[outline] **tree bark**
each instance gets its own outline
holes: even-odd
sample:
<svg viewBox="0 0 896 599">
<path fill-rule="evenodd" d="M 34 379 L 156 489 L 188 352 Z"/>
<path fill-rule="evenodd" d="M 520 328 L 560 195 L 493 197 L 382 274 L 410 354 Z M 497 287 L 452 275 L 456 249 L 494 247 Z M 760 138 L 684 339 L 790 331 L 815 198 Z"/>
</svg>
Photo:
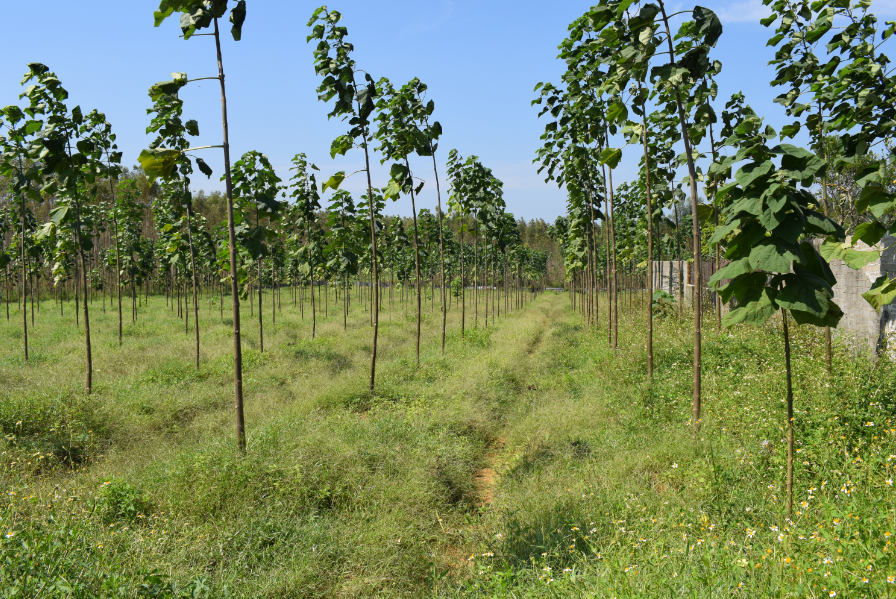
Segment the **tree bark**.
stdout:
<svg viewBox="0 0 896 599">
<path fill-rule="evenodd" d="M 200 336 L 198 318 L 199 318 L 198 295 L 197 297 L 198 289 L 195 260 L 195 253 L 192 235 L 192 227 L 191 208 L 188 204 L 187 209 L 187 216 L 188 236 L 191 260 L 192 281 L 193 291 L 194 326 L 195 336 L 195 364 L 198 370 L 200 366 Z"/>
<path fill-rule="evenodd" d="M 237 276 L 236 238 L 234 226 L 233 189 L 231 174 L 228 120 L 225 81 L 218 23 L 218 19 L 214 18 L 214 29 L 221 96 L 223 135 L 223 147 L 225 166 L 225 173 L 227 205 L 232 302 L 234 342 L 234 386 L 236 417 L 236 428 L 239 451 L 244 455 L 246 450 L 246 440 L 243 401 L 242 374 L 242 362 L 240 320 L 240 306 Z"/>
<path fill-rule="evenodd" d="M 415 261 L 416 295 L 417 308 L 416 321 L 416 364 L 419 368 L 420 360 L 421 317 L 422 304 L 421 299 L 421 278 L 420 273 L 419 250 L 418 227 L 415 203 L 415 194 L 412 184 L 410 194 L 412 206 L 412 212 L 414 228 L 414 249 Z M 407 157 L 405 157 L 406 166 L 410 177 L 411 171 L 409 161 Z"/>
<path fill-rule="evenodd" d="M 654 237 L 653 232 L 653 218 L 650 176 L 650 160 L 648 150 L 647 136 L 646 103 L 642 102 L 642 113 L 643 141 L 645 165 L 645 179 L 647 210 L 648 246 L 648 268 L 650 273 L 647 278 L 648 282 L 647 297 L 647 313 L 648 320 L 647 343 L 648 373 L 648 382 L 653 383 L 654 358 L 653 353 L 653 252 Z"/>
<path fill-rule="evenodd" d="M 693 374 L 693 395 L 692 418 L 694 427 L 699 428 L 701 414 L 702 354 L 702 276 L 700 231 L 698 213 L 697 175 L 683 106 L 680 91 L 676 88 L 675 93 L 677 107 L 687 163 L 690 182 L 694 256 L 694 341 Z M 663 1 L 659 1 L 665 26 L 670 56 L 670 60 L 674 60 L 675 55 L 669 23 Z"/>
<path fill-rule="evenodd" d="M 787 314 L 787 310 L 782 310 L 783 329 L 785 348 L 786 381 L 787 389 L 788 439 L 787 474 L 787 496 L 786 503 L 787 519 L 792 521 L 793 493 L 794 459 L 794 417 L 791 360 L 791 352 Z"/>
</svg>

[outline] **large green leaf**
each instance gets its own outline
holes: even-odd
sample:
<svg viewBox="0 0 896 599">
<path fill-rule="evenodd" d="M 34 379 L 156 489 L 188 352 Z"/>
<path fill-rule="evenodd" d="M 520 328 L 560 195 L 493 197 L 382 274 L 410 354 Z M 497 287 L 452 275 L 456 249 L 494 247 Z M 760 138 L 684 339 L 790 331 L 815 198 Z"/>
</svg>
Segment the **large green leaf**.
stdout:
<svg viewBox="0 0 896 599">
<path fill-rule="evenodd" d="M 616 14 L 617 18 L 621 18 L 627 9 L 633 4 L 634 0 L 620 0 L 616 8 L 617 12 Z"/>
<path fill-rule="evenodd" d="M 323 183 L 321 191 L 324 192 L 329 188 L 334 190 L 334 191 L 338 190 L 343 181 L 345 180 L 346 176 L 344 171 L 339 171 L 330 178 L 327 181 Z"/>
<path fill-rule="evenodd" d="M 629 19 L 629 27 L 633 32 L 643 27 L 653 24 L 655 16 L 661 11 L 656 4 L 651 3 L 643 6 L 638 14 Z"/>
<path fill-rule="evenodd" d="M 57 207 L 50 211 L 49 218 L 56 226 L 61 226 L 70 220 L 70 216 L 71 212 L 70 207 L 66 205 L 62 205 Z"/>
<path fill-rule="evenodd" d="M 886 235 L 887 230 L 884 226 L 877 222 L 867 222 L 861 224 L 856 227 L 852 237 L 853 244 L 859 239 L 869 246 L 875 246 Z"/>
<path fill-rule="evenodd" d="M 813 244 L 808 241 L 804 241 L 800 245 L 804 255 L 803 268 L 809 272 L 825 281 L 832 286 L 837 283 L 836 279 L 828 263 L 819 253 Z M 800 266 L 794 265 L 795 272 Z"/>
<path fill-rule="evenodd" d="M 195 160 L 200 171 L 208 177 L 210 178 L 213 173 L 212 170 L 202 158 L 196 158 Z"/>
<path fill-rule="evenodd" d="M 716 289 L 723 279 L 734 279 L 741 275 L 753 272 L 754 269 L 750 266 L 749 258 L 744 258 L 740 260 L 733 261 L 713 274 L 709 281 L 710 288 Z"/>
<path fill-rule="evenodd" d="M 741 212 L 746 212 L 752 215 L 757 216 L 761 215 L 763 203 L 761 197 L 745 197 L 738 200 L 728 209 L 729 214 L 735 215 Z"/>
<path fill-rule="evenodd" d="M 773 238 L 769 238 L 754 246 L 750 254 L 750 263 L 757 269 L 774 273 L 789 273 L 793 262 L 802 259 L 802 253 L 798 247 Z"/>
<path fill-rule="evenodd" d="M 837 242 L 836 240 L 829 238 L 821 245 L 820 252 L 822 257 L 829 262 L 836 260 L 842 260 L 852 269 L 858 270 L 880 258 L 881 252 L 877 250 L 870 250 L 866 251 L 854 249 L 850 244 Z"/>
<path fill-rule="evenodd" d="M 678 64 L 687 71 L 693 81 L 697 81 L 706 75 L 709 70 L 711 65 L 708 54 L 710 49 L 706 46 L 698 46 L 688 51 L 680 60 Z"/>
<path fill-rule="evenodd" d="M 241 30 L 246 17 L 246 4 L 245 0 L 239 0 L 237 4 L 231 12 L 230 19 L 232 26 L 231 30 L 234 41 L 241 41 Z"/>
<path fill-rule="evenodd" d="M 166 179 L 171 175 L 181 154 L 180 151 L 171 149 L 157 148 L 158 149 L 143 150 L 138 157 L 138 161 L 143 169 L 151 184 L 159 177 Z"/>
<path fill-rule="evenodd" d="M 801 127 L 801 123 L 799 121 L 795 121 L 792 125 L 785 125 L 781 130 L 781 138 L 794 138 L 799 132 Z"/>
<path fill-rule="evenodd" d="M 721 187 L 716 194 L 715 201 L 720 203 L 724 203 L 728 195 L 737 189 L 738 182 L 733 181 Z M 716 166 L 716 163 L 709 168 L 712 170 L 712 166 Z M 727 172 L 727 168 L 726 166 L 724 172 Z"/>
<path fill-rule="evenodd" d="M 830 235 L 841 239 L 845 234 L 844 228 L 828 217 L 814 210 L 804 208 L 803 211 L 806 221 L 806 232 L 809 234 Z"/>
<path fill-rule="evenodd" d="M 596 32 L 600 31 L 610 23 L 613 21 L 615 15 L 613 13 L 607 6 L 598 6 L 591 10 L 588 14 L 590 20 L 593 28 Z"/>
<path fill-rule="evenodd" d="M 178 73 L 174 75 L 182 75 L 180 76 L 168 81 L 157 82 L 150 87 L 148 93 L 151 99 L 154 101 L 165 95 L 176 95 L 180 89 L 186 85 L 187 81 L 186 75 L 182 73 Z"/>
<path fill-rule="evenodd" d="M 347 151 L 351 149 L 353 146 L 354 141 L 352 137 L 348 135 L 344 135 L 337 137 L 332 143 L 330 152 L 333 159 L 337 154 L 341 155 L 345 155 Z"/>
<path fill-rule="evenodd" d="M 712 220 L 715 214 L 715 210 L 713 206 L 709 204 L 698 204 L 697 209 L 698 215 L 698 219 L 700 223 L 705 224 Z"/>
<path fill-rule="evenodd" d="M 827 305 L 828 308 L 824 316 L 819 317 L 809 312 L 805 312 L 797 310 L 790 311 L 795 320 L 799 325 L 810 324 L 819 327 L 828 327 L 835 328 L 839 323 L 843 316 L 842 310 L 835 302 L 828 300 Z"/>
<path fill-rule="evenodd" d="M 391 179 L 385 189 L 383 189 L 384 199 L 390 200 L 388 199 L 396 200 L 400 197 L 403 187 L 401 182 Z"/>
<path fill-rule="evenodd" d="M 767 273 L 758 272 L 742 274 L 732 279 L 730 283 L 718 289 L 718 292 L 723 302 L 728 302 L 733 297 L 737 299 L 739 303 L 745 304 L 752 299 L 758 298 L 761 291 L 765 286 L 768 279 Z"/>
<path fill-rule="evenodd" d="M 161 25 L 161 23 L 175 11 L 180 11 L 183 6 L 189 3 L 190 0 L 161 0 L 158 11 L 154 11 L 154 26 L 157 27 Z"/>
<path fill-rule="evenodd" d="M 824 167 L 825 163 L 813 153 L 803 148 L 800 148 L 791 144 L 780 144 L 773 149 L 773 151 L 783 153 L 781 164 L 782 168 L 781 171 L 785 176 L 803 181 L 808 179 L 816 174 Z"/>
<path fill-rule="evenodd" d="M 870 290 L 862 295 L 876 311 L 880 311 L 882 307 L 891 304 L 896 298 L 896 279 L 891 279 L 886 275 L 882 275 L 875 281 Z"/>
<path fill-rule="evenodd" d="M 787 214 L 782 223 L 774 229 L 773 234 L 777 237 L 791 244 L 796 244 L 802 235 L 805 228 L 805 223 L 798 212 L 792 212 Z"/>
<path fill-rule="evenodd" d="M 767 210 L 759 215 L 759 221 L 765 229 L 771 231 L 776 229 L 784 222 L 787 215 L 784 210 L 779 211 Z M 794 243 L 797 240 L 793 240 Z"/>
<path fill-rule="evenodd" d="M 738 228 L 742 221 L 738 217 L 722 226 L 718 227 L 715 231 L 709 242 L 712 245 L 719 243 L 732 232 Z"/>
<path fill-rule="evenodd" d="M 763 227 L 754 221 L 747 221 L 741 226 L 741 231 L 732 238 L 729 242 L 726 257 L 732 260 L 748 257 L 752 251 L 754 246 L 766 236 L 766 232 Z"/>
<path fill-rule="evenodd" d="M 399 163 L 393 163 L 390 169 L 390 175 L 391 179 L 398 182 L 403 185 L 405 181 L 409 175 L 409 171 L 406 165 Z"/>
<path fill-rule="evenodd" d="M 780 308 L 808 313 L 820 318 L 827 314 L 828 300 L 820 290 L 808 284 L 802 279 L 795 275 L 785 275 L 782 279 L 784 283 L 784 287 L 778 291 L 775 297 L 775 301 Z"/>
<path fill-rule="evenodd" d="M 607 148 L 601 152 L 599 160 L 603 164 L 605 164 L 611 168 L 615 169 L 618 165 L 622 157 L 622 149 Z"/>
<path fill-rule="evenodd" d="M 855 205 L 856 210 L 860 213 L 870 210 L 873 215 L 878 219 L 883 217 L 889 210 L 893 208 L 896 199 L 896 195 L 886 192 L 886 189 L 878 183 L 870 183 L 863 188 L 860 196 Z"/>
<path fill-rule="evenodd" d="M 758 299 L 751 301 L 744 305 L 739 306 L 730 312 L 723 318 L 722 323 L 727 329 L 737 324 L 742 323 L 754 325 L 763 325 L 776 311 L 776 307 L 773 300 L 773 291 L 766 288 L 762 290 Z"/>
<path fill-rule="evenodd" d="M 608 122 L 624 123 L 628 117 L 628 110 L 624 103 L 620 102 L 614 102 L 609 107 L 606 114 Z"/>
<path fill-rule="evenodd" d="M 758 164 L 752 163 L 744 166 L 735 174 L 735 178 L 741 186 L 745 189 L 756 180 L 762 177 L 769 175 L 774 169 L 774 164 L 769 160 Z"/>
<path fill-rule="evenodd" d="M 717 15 L 711 9 L 698 6 L 693 9 L 693 16 L 697 34 L 703 37 L 703 43 L 709 46 L 714 47 L 723 32 L 723 27 L 721 22 Z"/>
<path fill-rule="evenodd" d="M 811 272 L 806 268 L 799 264 L 793 264 L 794 274 L 802 283 L 811 287 L 819 291 L 824 294 L 826 298 L 830 299 L 834 297 L 833 285 L 828 282 L 824 277 L 818 276 Z M 787 277 L 792 275 L 783 275 Z"/>
</svg>

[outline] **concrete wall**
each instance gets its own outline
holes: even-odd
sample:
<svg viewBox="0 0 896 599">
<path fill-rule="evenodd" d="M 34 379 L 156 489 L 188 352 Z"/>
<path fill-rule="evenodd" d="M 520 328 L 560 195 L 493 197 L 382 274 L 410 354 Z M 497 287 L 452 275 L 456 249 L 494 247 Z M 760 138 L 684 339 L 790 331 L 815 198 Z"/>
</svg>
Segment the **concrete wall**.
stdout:
<svg viewBox="0 0 896 599">
<path fill-rule="evenodd" d="M 839 336 L 846 335 L 853 338 L 873 351 L 888 346 L 893 350 L 896 346 L 896 303 L 884 307 L 880 313 L 876 312 L 862 296 L 879 276 L 886 274 L 896 278 L 896 247 L 888 247 L 896 244 L 896 238 L 887 236 L 878 247 L 885 248 L 880 259 L 869 264 L 860 270 L 853 270 L 840 260 L 831 261 L 831 268 L 838 282 L 834 287 L 834 300 L 844 312 L 844 316 L 834 333 Z M 860 241 L 855 248 L 862 250 L 871 249 Z M 890 342 L 886 344 L 888 336 Z"/>
<path fill-rule="evenodd" d="M 678 296 L 679 280 L 679 262 L 674 261 L 653 262 L 654 280 L 654 288 L 657 290 L 662 290 L 676 297 Z M 687 278 L 686 273 L 682 272 L 681 276 L 681 280 L 686 282 Z M 682 263 L 684 270 L 688 266 L 686 262 Z"/>
<path fill-rule="evenodd" d="M 896 279 L 896 238 L 887 236 L 878 247 L 885 248 L 880 259 L 867 265 L 861 270 L 853 270 L 839 260 L 831 262 L 831 268 L 838 282 L 834 287 L 834 301 L 843 309 L 844 315 L 834 332 L 835 336 L 847 336 L 873 352 L 887 347 L 892 358 L 896 359 L 896 302 L 884 307 L 880 313 L 876 312 L 862 296 L 879 276 L 886 274 Z M 678 299 L 679 275 L 679 262 L 675 261 L 654 262 L 653 268 L 655 288 L 664 290 Z M 689 284 L 691 265 L 683 261 L 681 279 L 684 283 L 684 302 L 692 304 L 693 286 Z M 708 283 L 713 271 L 713 263 L 704 263 L 704 281 Z M 856 248 L 866 250 L 871 248 L 860 241 Z M 707 301 L 711 303 L 715 298 L 715 293 L 708 293 Z"/>
<path fill-rule="evenodd" d="M 664 290 L 678 300 L 679 296 L 679 283 L 683 282 L 683 300 L 688 305 L 693 305 L 694 287 L 691 283 L 693 278 L 692 268 L 693 264 L 685 261 L 681 262 L 675 261 L 655 261 L 653 265 L 654 283 L 654 290 Z M 703 262 L 702 265 L 704 286 L 705 290 L 703 298 L 706 306 L 713 306 L 717 298 L 716 294 L 708 289 L 708 282 L 715 270 L 713 262 Z M 679 265 L 682 269 L 679 276 Z M 728 262 L 723 261 L 723 266 Z M 728 309 L 724 305 L 723 310 Z"/>
</svg>

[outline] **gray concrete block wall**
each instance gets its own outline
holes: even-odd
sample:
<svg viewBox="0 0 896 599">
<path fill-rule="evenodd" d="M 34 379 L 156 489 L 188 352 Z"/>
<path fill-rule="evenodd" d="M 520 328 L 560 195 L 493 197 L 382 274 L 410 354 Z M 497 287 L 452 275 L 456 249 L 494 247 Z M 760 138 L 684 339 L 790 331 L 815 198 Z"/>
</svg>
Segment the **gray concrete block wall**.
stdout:
<svg viewBox="0 0 896 599">
<path fill-rule="evenodd" d="M 837 280 L 834 290 L 834 300 L 845 314 L 833 334 L 839 336 L 848 336 L 873 351 L 885 346 L 896 360 L 896 301 L 878 312 L 861 296 L 871 288 L 877 278 L 885 274 L 896 279 L 896 238 L 888 236 L 876 247 L 884 248 L 880 259 L 869 264 L 860 270 L 852 270 L 841 260 L 831 261 L 831 268 Z M 693 296 L 693 285 L 689 284 L 691 263 L 675 261 L 660 261 L 653 264 L 655 288 L 667 291 L 677 299 L 680 280 L 684 282 L 684 301 L 691 305 Z M 704 263 L 704 281 L 708 282 L 714 266 L 710 263 Z M 872 249 L 860 241 L 855 248 L 862 250 Z M 714 293 L 708 292 L 707 296 L 710 302 L 714 300 Z M 683 269 L 679 278 L 679 263 Z"/>
<path fill-rule="evenodd" d="M 692 305 L 694 296 L 694 286 L 688 282 L 691 280 L 693 264 L 685 261 L 655 261 L 653 265 L 654 281 L 654 289 L 666 291 L 678 301 L 679 293 L 679 282 L 683 283 L 683 300 L 686 305 Z M 707 306 L 714 306 L 717 299 L 717 294 L 709 289 L 708 283 L 714 272 L 714 262 L 702 262 L 704 289 L 703 299 Z M 723 311 L 727 311 L 728 307 L 723 305 Z M 679 276 L 679 266 L 682 268 Z M 728 262 L 724 261 L 723 266 Z"/>
<path fill-rule="evenodd" d="M 657 290 L 662 290 L 676 297 L 678 296 L 679 281 L 687 281 L 686 270 L 679 275 L 679 264 L 685 269 L 688 267 L 686 262 L 680 263 L 677 261 L 656 261 L 653 263 L 654 279 L 654 288 Z"/>
<path fill-rule="evenodd" d="M 880 317 L 882 341 L 885 342 L 890 354 L 891 358 L 896 359 L 896 302 L 882 308 Z M 881 243 L 884 249 L 881 258 L 881 272 L 887 274 L 892 278 L 896 278 L 896 238 L 887 236 Z"/>
<path fill-rule="evenodd" d="M 883 273 L 884 261 L 883 255 L 881 259 L 870 263 L 860 270 L 851 269 L 841 260 L 834 260 L 829 264 L 837 280 L 834 290 L 834 300 L 843 311 L 844 315 L 835 331 L 835 335 L 853 337 L 873 351 L 877 345 L 881 332 L 881 317 L 861 295 L 870 289 L 874 281 Z M 867 250 L 872 248 L 859 241 L 855 249 Z"/>
</svg>

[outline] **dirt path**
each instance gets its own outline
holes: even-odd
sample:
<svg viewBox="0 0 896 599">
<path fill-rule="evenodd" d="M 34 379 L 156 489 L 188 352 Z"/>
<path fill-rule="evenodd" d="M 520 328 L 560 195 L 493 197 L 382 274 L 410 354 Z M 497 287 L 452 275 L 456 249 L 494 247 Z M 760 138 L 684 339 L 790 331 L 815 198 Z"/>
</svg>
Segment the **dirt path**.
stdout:
<svg viewBox="0 0 896 599">
<path fill-rule="evenodd" d="M 477 499 L 476 506 L 481 509 L 491 505 L 494 500 L 500 477 L 499 473 L 510 457 L 506 451 L 506 438 L 500 434 L 489 447 L 486 456 L 487 465 L 478 471 L 475 476 L 475 484 Z M 552 319 L 548 314 L 544 313 L 540 315 L 540 326 L 521 349 L 521 355 L 528 360 L 534 359 L 544 344 L 545 336 Z M 526 392 L 538 392 L 538 380 L 526 381 Z M 524 369 L 528 372 L 531 368 L 529 364 L 523 364 Z"/>
</svg>

